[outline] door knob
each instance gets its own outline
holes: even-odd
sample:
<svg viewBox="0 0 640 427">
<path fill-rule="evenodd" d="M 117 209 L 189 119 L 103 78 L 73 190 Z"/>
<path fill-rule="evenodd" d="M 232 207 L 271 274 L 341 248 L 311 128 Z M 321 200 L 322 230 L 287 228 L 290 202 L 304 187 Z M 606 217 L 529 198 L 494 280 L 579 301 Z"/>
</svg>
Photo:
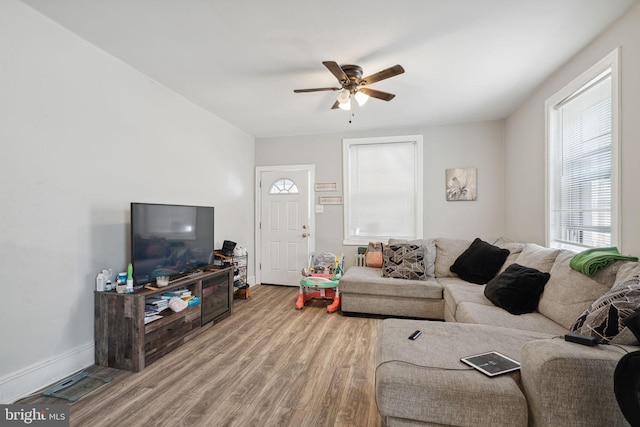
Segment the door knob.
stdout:
<svg viewBox="0 0 640 427">
<path fill-rule="evenodd" d="M 302 236 L 304 238 L 308 237 L 309 234 L 305 233 L 303 233 Z"/>
</svg>

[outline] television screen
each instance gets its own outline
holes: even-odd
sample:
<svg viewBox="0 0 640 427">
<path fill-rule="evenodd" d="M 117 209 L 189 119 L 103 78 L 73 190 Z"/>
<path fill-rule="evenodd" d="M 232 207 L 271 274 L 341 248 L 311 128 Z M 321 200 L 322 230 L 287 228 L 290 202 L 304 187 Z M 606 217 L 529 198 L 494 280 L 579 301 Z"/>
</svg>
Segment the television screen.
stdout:
<svg viewBox="0 0 640 427">
<path fill-rule="evenodd" d="M 174 278 L 182 276 L 213 264 L 214 238 L 214 207 L 135 203 L 131 203 L 131 230 L 132 258 L 134 285 L 138 286 L 153 281 L 159 276 L 167 276 Z"/>
</svg>

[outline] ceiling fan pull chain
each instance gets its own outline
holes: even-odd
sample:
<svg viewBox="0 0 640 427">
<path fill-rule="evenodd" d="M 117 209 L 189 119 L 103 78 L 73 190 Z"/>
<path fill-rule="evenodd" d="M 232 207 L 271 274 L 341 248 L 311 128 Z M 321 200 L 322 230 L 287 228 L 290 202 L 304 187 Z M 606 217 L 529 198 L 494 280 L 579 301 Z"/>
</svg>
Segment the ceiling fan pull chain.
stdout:
<svg viewBox="0 0 640 427">
<path fill-rule="evenodd" d="M 351 124 L 355 119 L 355 113 L 360 107 L 359 103 L 357 102 L 356 101 L 354 96 L 352 94 L 351 99 L 351 107 L 349 111 L 348 109 L 349 117 L 349 124 Z"/>
</svg>

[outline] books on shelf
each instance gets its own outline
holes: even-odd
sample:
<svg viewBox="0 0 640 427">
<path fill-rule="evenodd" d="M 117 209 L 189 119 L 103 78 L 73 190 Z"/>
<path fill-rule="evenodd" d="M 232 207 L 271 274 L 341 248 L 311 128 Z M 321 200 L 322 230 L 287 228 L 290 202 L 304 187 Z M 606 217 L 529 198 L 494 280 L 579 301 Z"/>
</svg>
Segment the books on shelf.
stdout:
<svg viewBox="0 0 640 427">
<path fill-rule="evenodd" d="M 169 304 L 168 300 L 158 297 L 149 297 L 145 299 L 145 317 L 147 313 L 156 314 L 161 312 L 169 308 Z"/>
<path fill-rule="evenodd" d="M 162 318 L 162 316 L 155 314 L 156 315 L 146 316 L 145 315 L 144 322 L 146 324 L 147 324 L 151 322 Z"/>
<path fill-rule="evenodd" d="M 154 297 L 149 297 L 145 299 L 145 304 L 150 305 L 162 305 L 167 304 L 167 300 L 163 298 L 152 296 Z"/>
<path fill-rule="evenodd" d="M 186 288 L 180 288 L 182 289 L 178 289 L 170 291 L 164 292 L 161 296 L 162 299 L 167 299 L 167 300 L 173 297 L 178 297 L 182 298 L 184 297 L 191 296 L 193 292 Z"/>
<path fill-rule="evenodd" d="M 145 305 L 145 315 L 147 312 L 155 314 L 160 313 L 165 310 L 169 308 L 169 306 L 159 306 L 161 307 L 150 305 Z"/>
<path fill-rule="evenodd" d="M 169 309 L 169 303 L 171 298 L 178 297 L 184 300 L 188 303 L 188 306 L 196 305 L 200 303 L 200 298 L 193 295 L 192 291 L 187 288 L 182 288 L 164 292 L 159 295 L 150 296 L 145 299 L 145 312 L 144 323 L 147 324 L 155 320 L 161 319 L 163 316 L 160 315 L 163 311 Z"/>
</svg>

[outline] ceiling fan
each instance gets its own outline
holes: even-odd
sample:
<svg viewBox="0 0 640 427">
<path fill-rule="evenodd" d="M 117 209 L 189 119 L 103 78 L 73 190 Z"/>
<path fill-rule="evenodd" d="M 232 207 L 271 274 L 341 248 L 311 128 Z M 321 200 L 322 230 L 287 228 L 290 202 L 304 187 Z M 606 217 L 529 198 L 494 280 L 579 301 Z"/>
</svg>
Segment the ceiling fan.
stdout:
<svg viewBox="0 0 640 427">
<path fill-rule="evenodd" d="M 293 93 L 299 93 L 325 91 L 339 91 L 336 101 L 331 108 L 350 109 L 351 99 L 354 98 L 361 107 L 368 98 L 371 97 L 387 101 L 393 100 L 395 94 L 372 89 L 367 86 L 376 82 L 401 74 L 405 71 L 401 65 L 396 65 L 363 78 L 363 71 L 361 67 L 357 65 L 339 65 L 333 61 L 324 61 L 323 64 L 339 81 L 341 87 L 310 88 L 312 89 L 295 89 Z"/>
</svg>

